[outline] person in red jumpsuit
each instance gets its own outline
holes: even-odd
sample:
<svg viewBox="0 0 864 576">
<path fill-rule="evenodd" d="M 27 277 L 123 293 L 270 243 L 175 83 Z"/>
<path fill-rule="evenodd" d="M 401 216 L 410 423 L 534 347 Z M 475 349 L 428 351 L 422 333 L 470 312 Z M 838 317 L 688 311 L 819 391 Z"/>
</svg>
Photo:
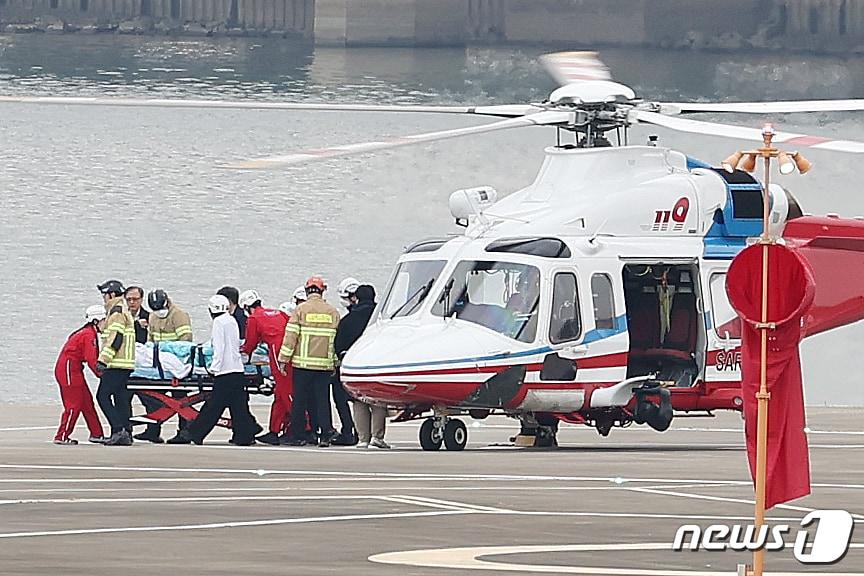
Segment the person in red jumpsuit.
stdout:
<svg viewBox="0 0 864 576">
<path fill-rule="evenodd" d="M 260 295 L 254 290 L 246 290 L 239 296 L 239 304 L 248 315 L 245 339 L 241 349 L 242 353 L 250 357 L 258 345 L 263 342 L 268 348 L 270 369 L 275 382 L 274 397 L 271 409 L 268 432 L 255 438 L 258 441 L 275 445 L 280 443 L 280 434 L 286 434 L 290 427 L 290 416 L 292 404 L 293 385 L 291 372 L 284 374 L 278 369 L 277 358 L 284 336 L 288 317 L 280 311 L 262 307 Z"/>
<path fill-rule="evenodd" d="M 84 375 L 85 362 L 94 374 L 98 376 L 97 359 L 99 354 L 98 335 L 103 326 L 106 316 L 105 307 L 98 305 L 87 307 L 85 315 L 86 323 L 83 327 L 71 334 L 62 349 L 55 366 L 55 378 L 59 386 L 64 409 L 58 430 L 54 439 L 54 444 L 78 444 L 70 436 L 75 427 L 79 414 L 83 415 L 90 433 L 90 441 L 96 443 L 104 443 L 103 430 L 94 405 L 93 399 Z"/>
</svg>

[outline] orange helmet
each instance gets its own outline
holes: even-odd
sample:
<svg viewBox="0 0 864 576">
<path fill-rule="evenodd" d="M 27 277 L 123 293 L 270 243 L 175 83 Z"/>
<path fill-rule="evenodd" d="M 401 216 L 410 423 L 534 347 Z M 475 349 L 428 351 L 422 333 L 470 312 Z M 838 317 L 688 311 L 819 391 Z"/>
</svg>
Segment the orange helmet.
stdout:
<svg viewBox="0 0 864 576">
<path fill-rule="evenodd" d="M 322 277 L 318 276 L 312 276 L 306 281 L 305 286 L 306 289 L 312 288 L 316 288 L 322 292 L 326 289 L 326 285 L 325 281 Z"/>
</svg>

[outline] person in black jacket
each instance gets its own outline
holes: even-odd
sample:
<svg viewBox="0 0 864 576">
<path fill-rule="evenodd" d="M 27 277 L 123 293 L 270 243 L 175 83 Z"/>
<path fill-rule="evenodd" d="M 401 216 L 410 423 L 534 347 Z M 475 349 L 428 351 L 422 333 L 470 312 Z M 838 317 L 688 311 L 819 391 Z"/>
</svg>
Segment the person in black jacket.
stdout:
<svg viewBox="0 0 864 576">
<path fill-rule="evenodd" d="M 353 344 L 359 339 L 369 322 L 375 308 L 375 289 L 370 285 L 360 285 L 350 299 L 349 313 L 340 322 L 334 344 L 336 355 L 341 360 Z M 387 411 L 385 407 L 372 406 L 359 401 L 354 401 L 354 422 L 358 438 L 357 448 L 366 448 L 370 446 L 385 449 L 391 448 L 384 440 Z M 346 428 L 337 396 L 340 392 L 345 398 L 344 411 L 347 412 L 347 394 L 339 379 L 334 384 L 334 399 L 343 424 L 343 435 Z M 349 412 L 347 418 L 351 418 Z"/>
<path fill-rule="evenodd" d="M 142 288 L 137 286 L 129 286 L 126 290 L 124 294 L 127 305 L 135 323 L 136 343 L 145 344 L 148 339 L 148 328 L 149 312 L 141 305 L 143 304 L 144 292 Z"/>
<path fill-rule="evenodd" d="M 367 285 L 361 293 L 369 298 L 369 289 L 372 289 L 370 302 L 361 303 L 357 296 L 357 291 L 361 288 L 358 282 L 351 280 L 355 283 L 342 289 L 348 280 L 343 280 L 340 284 L 340 296 L 347 306 L 348 314 L 341 319 L 339 324 L 334 342 L 334 350 L 337 358 L 340 362 L 350 347 L 361 335 L 374 309 L 374 289 Z M 333 399 L 341 424 L 341 430 L 338 434 L 333 430 L 330 442 L 335 445 L 356 445 L 358 441 L 349 403 L 350 398 L 341 381 L 338 365 L 331 378 L 332 394 Z"/>
</svg>

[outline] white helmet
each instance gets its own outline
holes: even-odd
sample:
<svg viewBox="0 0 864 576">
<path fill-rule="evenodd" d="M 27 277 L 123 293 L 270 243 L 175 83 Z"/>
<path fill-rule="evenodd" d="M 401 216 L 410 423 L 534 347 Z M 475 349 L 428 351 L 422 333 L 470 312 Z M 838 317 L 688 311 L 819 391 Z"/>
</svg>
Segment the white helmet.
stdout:
<svg viewBox="0 0 864 576">
<path fill-rule="evenodd" d="M 227 313 L 230 308 L 230 303 L 226 297 L 221 295 L 217 295 L 211 296 L 208 302 L 208 309 L 212 315 L 213 314 Z"/>
<path fill-rule="evenodd" d="M 291 301 L 286 301 L 282 303 L 278 306 L 278 310 L 287 315 L 290 316 L 293 314 L 297 307 L 293 300 Z"/>
<path fill-rule="evenodd" d="M 86 309 L 85 314 L 85 320 L 89 323 L 95 321 L 100 321 L 106 319 L 106 312 L 104 306 L 98 305 L 91 305 Z"/>
<path fill-rule="evenodd" d="M 241 308 L 245 308 L 249 307 L 256 302 L 260 302 L 261 298 L 258 292 L 254 289 L 250 289 L 243 292 L 239 295 L 238 303 Z"/>
<path fill-rule="evenodd" d="M 351 295 L 355 293 L 360 284 L 358 280 L 352 277 L 347 277 L 340 282 L 337 289 L 338 296 L 341 298 L 346 299 Z"/>
<path fill-rule="evenodd" d="M 292 296 L 294 300 L 299 302 L 306 301 L 308 298 L 305 287 L 300 285 L 294 292 Z"/>
</svg>

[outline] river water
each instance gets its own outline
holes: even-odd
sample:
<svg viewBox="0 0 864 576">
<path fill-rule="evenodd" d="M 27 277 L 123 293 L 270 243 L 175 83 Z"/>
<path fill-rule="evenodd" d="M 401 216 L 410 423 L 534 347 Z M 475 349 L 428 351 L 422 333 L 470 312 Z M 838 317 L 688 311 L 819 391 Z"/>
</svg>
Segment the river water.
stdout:
<svg viewBox="0 0 864 576">
<path fill-rule="evenodd" d="M 80 325 L 83 308 L 100 300 L 94 284 L 113 277 L 149 288 L 163 287 L 192 316 L 196 339 L 207 339 L 206 299 L 222 284 L 259 289 L 268 305 L 278 305 L 310 273 L 322 274 L 334 283 L 349 274 L 381 286 L 403 247 L 421 237 L 454 232 L 446 201 L 451 190 L 487 183 L 505 194 L 529 184 L 555 131 L 545 127 L 500 133 L 269 172 L 235 172 L 217 168 L 220 162 L 481 123 L 486 120 L 450 116 L 361 113 L 131 109 L 1 104 L 0 223 L 0 403 L 46 403 L 58 401 L 52 374 L 55 357 L 67 334 Z M 449 104 L 541 101 L 555 86 L 535 59 L 542 49 L 319 49 L 282 40 L 242 39 L 182 39 L 108 36 L 0 35 L 0 94 L 226 98 L 303 101 Z M 644 97 L 670 100 L 835 98 L 864 97 L 864 61 L 849 59 L 770 54 L 718 54 L 609 49 L 601 54 L 619 80 L 632 86 Z M 804 344 L 805 381 L 810 404 L 864 404 L 864 391 L 858 360 L 864 340 L 864 326 L 851 326 L 813 339 Z M 858 157 L 814 151 L 815 170 L 805 177 L 786 178 L 807 212 L 864 215 Z M 856 114 L 790 115 L 774 119 L 782 129 L 864 140 L 864 124 Z M 663 143 L 714 163 L 744 145 L 739 142 L 658 132 Z M 763 118 L 726 116 L 723 120 L 759 126 Z M 636 126 L 633 140 L 643 141 L 650 131 Z"/>
</svg>

